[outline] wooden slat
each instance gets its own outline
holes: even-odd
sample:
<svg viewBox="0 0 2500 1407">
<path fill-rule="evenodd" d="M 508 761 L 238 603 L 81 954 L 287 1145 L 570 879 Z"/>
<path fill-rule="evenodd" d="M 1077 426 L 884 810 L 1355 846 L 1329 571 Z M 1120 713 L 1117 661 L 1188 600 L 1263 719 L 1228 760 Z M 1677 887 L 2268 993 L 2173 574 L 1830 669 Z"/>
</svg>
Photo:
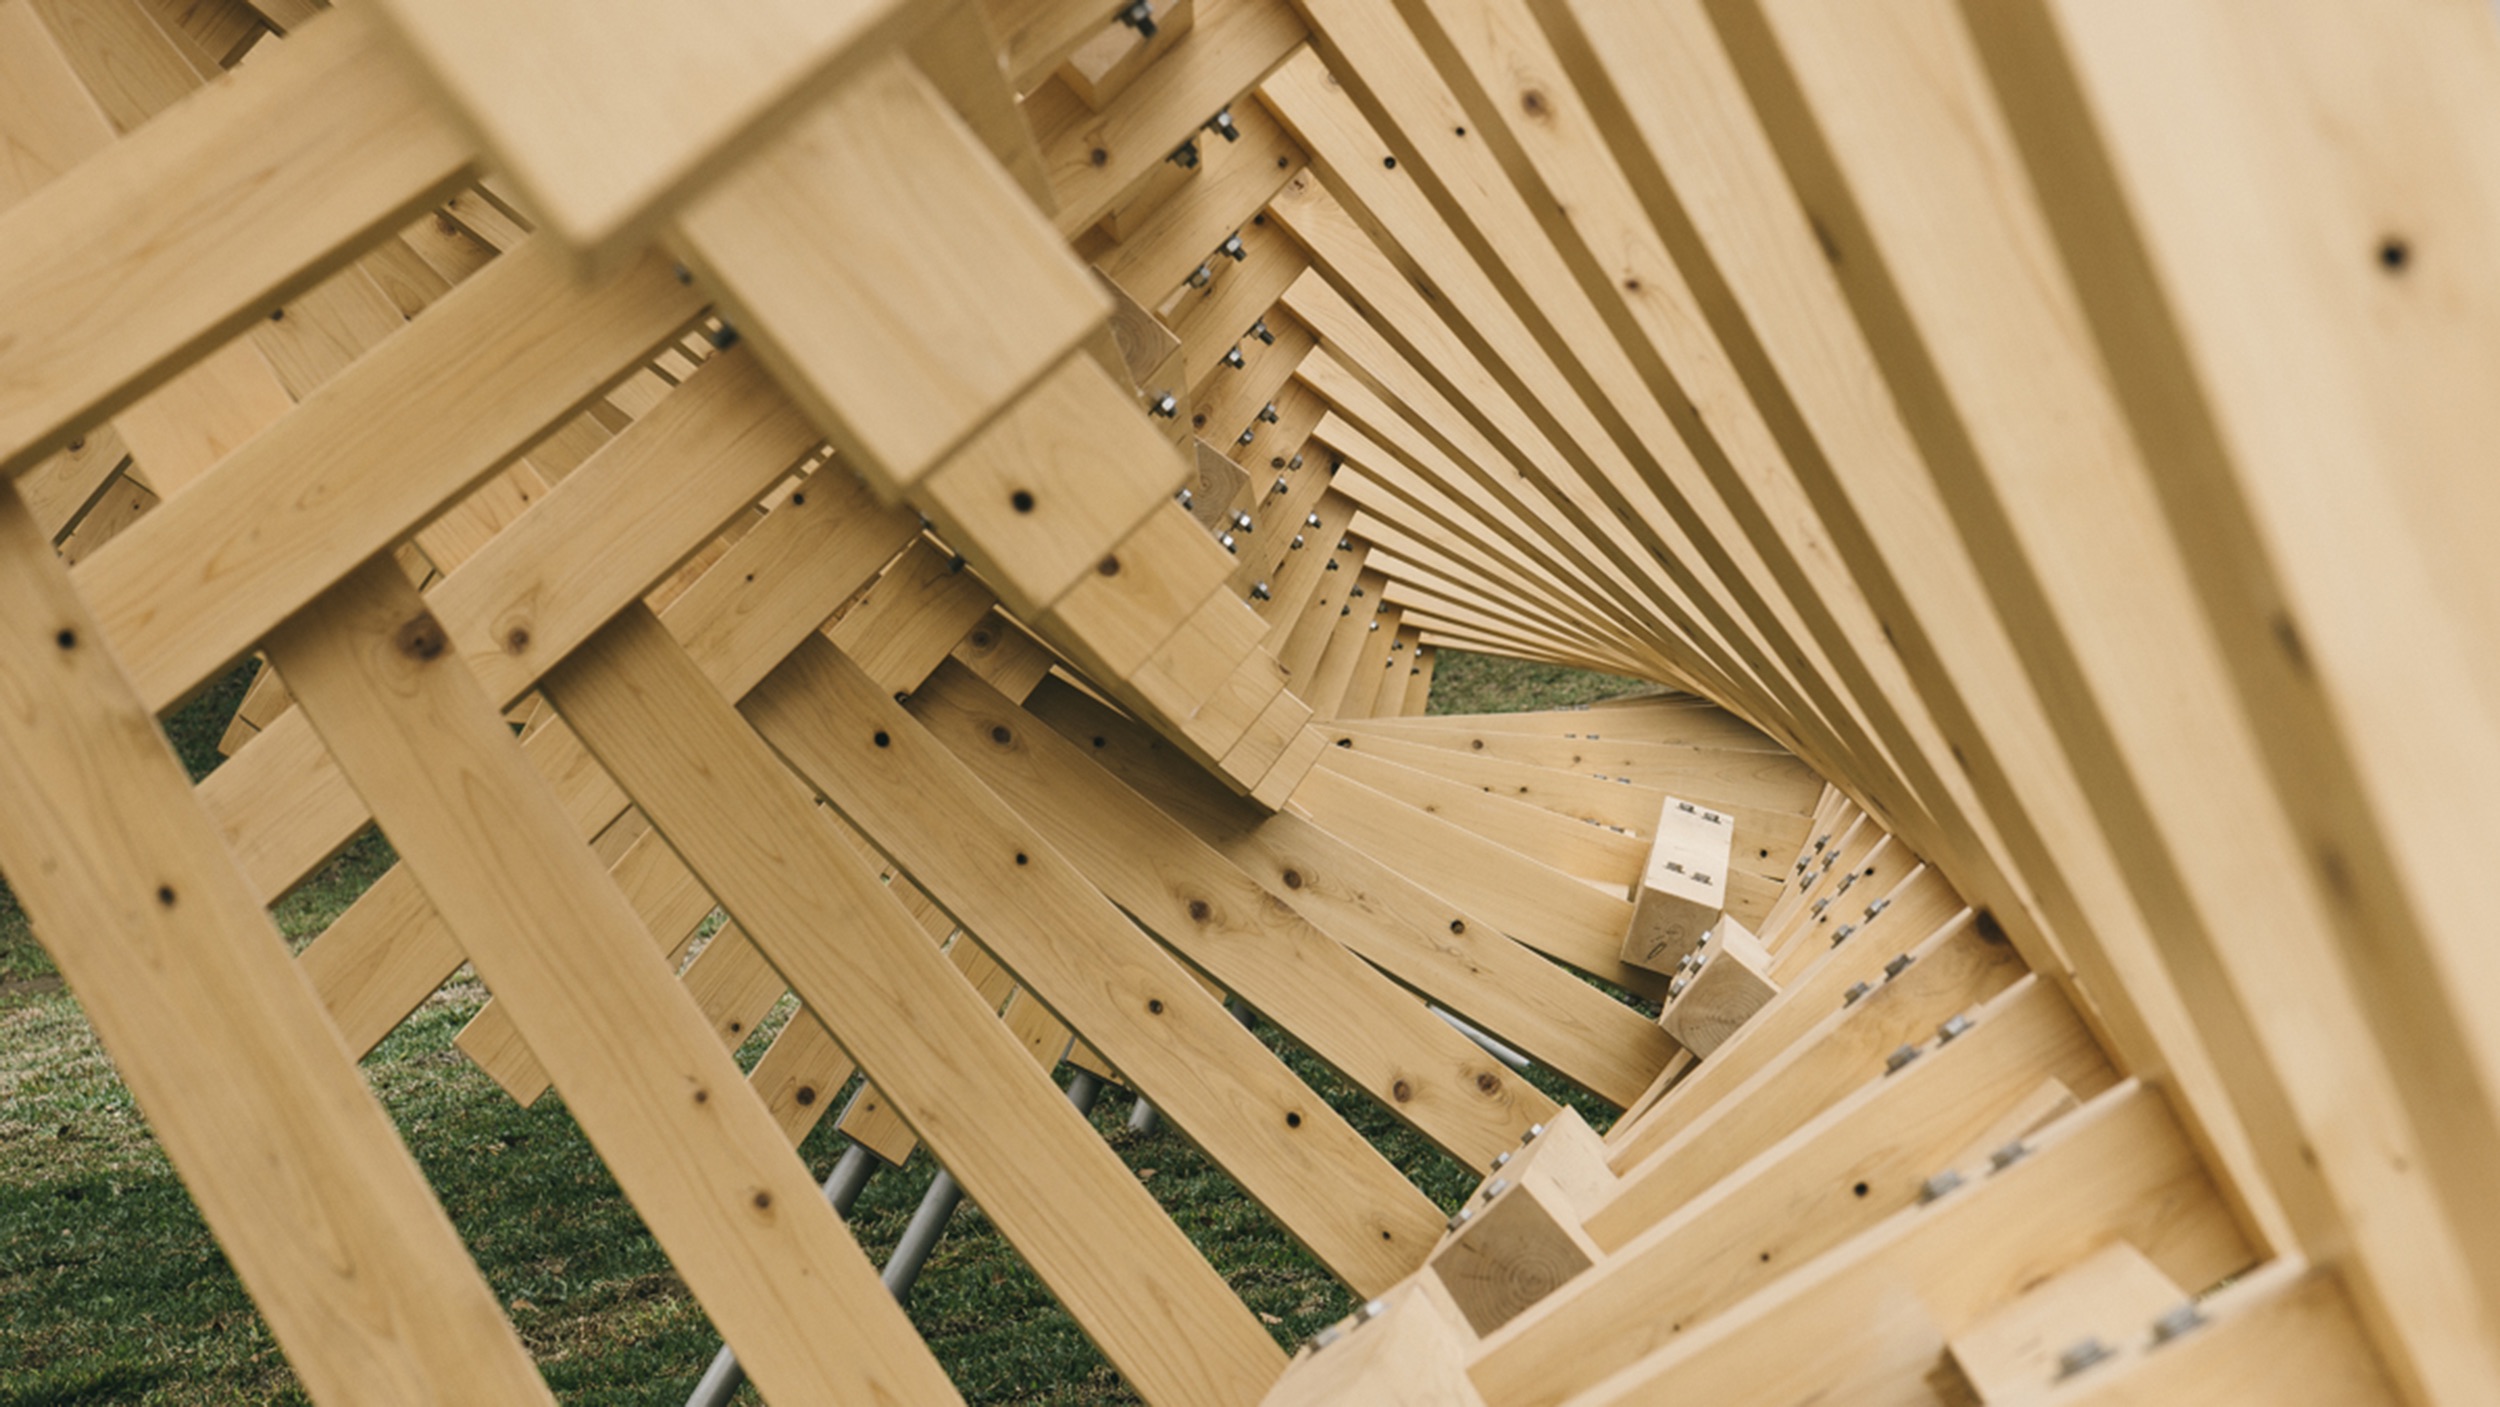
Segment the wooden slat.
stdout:
<svg viewBox="0 0 2500 1407">
<path fill-rule="evenodd" d="M 231 335 L 457 186 L 469 172 L 470 150 L 395 61 L 370 15 L 353 7 L 306 29 L 251 72 L 186 100 L 179 120 L 153 124 L 0 216 L 0 347 L 0 474 L 14 475 L 170 376 L 201 350 Z"/>
<path fill-rule="evenodd" d="M 0 733 L 0 774 L 19 803 L 0 812 L 0 864 L 212 1230 L 309 1391 L 327 1400 L 549 1402 L 553 1401 L 379 1103 L 363 1084 L 250 889 L 189 797 L 184 775 L 13 491 L 0 489 L 0 678 L 14 702 Z"/>
<path fill-rule="evenodd" d="M 676 281 L 666 260 L 653 257 L 601 285 L 576 284 L 559 249 L 541 242 L 505 255 L 224 462 L 199 493 L 183 495 L 81 568 L 77 578 L 147 698 L 162 708 L 195 687 L 284 617 L 589 398 L 695 316 L 700 299 Z M 252 549 L 281 531 L 296 549 L 282 553 Z M 506 356 L 477 356 L 479 339 L 505 338 Z"/>
<path fill-rule="evenodd" d="M 1502 936 L 1491 924 L 1434 897 L 1388 866 L 1289 812 L 1264 815 L 1220 793 L 1169 748 L 1055 680 L 1035 692 L 1027 709 L 1234 861 L 1266 889 L 1383 971 L 1547 1064 L 1575 1083 L 1619 1104 L 1635 1099 L 1677 1049 L 1657 1026 Z"/>
<path fill-rule="evenodd" d="M 1085 881 L 1078 869 L 992 792 L 872 680 L 826 643 L 807 642 L 741 707 L 751 722 L 798 773 L 962 922 L 1032 991 L 1180 1127 L 1330 1269 L 1364 1294 L 1378 1293 L 1419 1264 L 1440 1221 L 1428 1201 L 1214 1002 L 1201 999 L 1186 972 Z"/>
<path fill-rule="evenodd" d="M 949 1401 L 954 1391 L 701 1017 L 650 945 L 640 923 L 519 753 L 516 742 L 397 567 L 382 559 L 357 571 L 269 639 L 270 655 L 486 982 L 505 1004 L 622 1187 L 760 1387 L 803 1397 L 868 1401 L 905 1394 Z M 849 1328 L 838 1342 L 812 1330 L 831 1317 Z"/>
<path fill-rule="evenodd" d="M 1522 1131 L 1553 1116 L 1556 1107 L 1290 909 L 1277 905 L 1237 867 L 1090 762 L 1078 748 L 963 671 L 949 668 L 912 695 L 910 711 L 1112 899 L 1202 971 L 1288 1032 L 1379 1103 L 1461 1161 L 1478 1166 L 1517 1142 Z"/>
<path fill-rule="evenodd" d="M 842 1042 L 1119 1368 L 1145 1392 L 1216 1401 L 1253 1399 L 1275 1371 L 1276 1350 L 1246 1311 L 912 921 L 688 655 L 646 611 L 625 611 L 549 679 L 548 694 L 659 829 Z"/>
</svg>

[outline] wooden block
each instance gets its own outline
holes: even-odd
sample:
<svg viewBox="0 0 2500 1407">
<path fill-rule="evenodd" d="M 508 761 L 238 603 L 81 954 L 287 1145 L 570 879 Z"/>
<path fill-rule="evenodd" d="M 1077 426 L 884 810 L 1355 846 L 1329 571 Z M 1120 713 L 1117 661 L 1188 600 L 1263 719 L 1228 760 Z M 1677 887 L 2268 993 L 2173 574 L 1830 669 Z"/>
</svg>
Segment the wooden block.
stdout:
<svg viewBox="0 0 2500 1407">
<path fill-rule="evenodd" d="M 2118 1360 L 2102 1364 L 2050 1399 L 2063 1407 L 2167 1407 L 2171 1404 L 2242 1399 L 2282 1407 L 2382 1407 L 2402 1401 L 2339 1276 L 2287 1255 L 2199 1299 L 2196 1322 L 2169 1336 L 2118 1342 Z"/>
<path fill-rule="evenodd" d="M 1515 1178 L 1498 1172 L 1462 1211 L 1450 1237 L 1434 1253 L 1429 1264 L 1476 1333 L 1488 1335 L 1601 1259 L 1601 1251 L 1580 1227 L 1580 1209 L 1555 1178 L 1530 1169 Z"/>
<path fill-rule="evenodd" d="M 2009 1303 L 1981 1317 L 1948 1340 L 1948 1357 L 1978 1402 L 2011 1402 L 2035 1395 L 2060 1378 L 2060 1355 L 2092 1342 L 2110 1348 L 2133 1339 L 2162 1314 L 2186 1302 L 2185 1294 L 2132 1243 L 2120 1238 L 2026 1291 Z"/>
<path fill-rule="evenodd" d="M 1287 688 L 1280 688 L 1272 700 L 1235 745 L 1222 756 L 1222 771 L 1234 780 L 1237 790 L 1252 790 L 1261 784 L 1288 748 L 1300 738 L 1312 719 L 1311 709 Z"/>
<path fill-rule="evenodd" d="M 915 497 L 948 540 L 977 566 L 1003 603 L 1028 616 L 1040 615 L 1088 573 L 1180 486 L 1188 469 L 1091 357 L 1072 356 L 935 472 Z"/>
<path fill-rule="evenodd" d="M 1177 502 L 1156 507 L 1134 531 L 1036 620 L 1048 639 L 1067 647 L 1076 661 L 1102 678 L 1128 679 L 1205 603 L 1230 570 L 1232 560 Z"/>
<path fill-rule="evenodd" d="M 1315 1348 L 1297 1357 L 1262 1401 L 1263 1407 L 1330 1407 L 1334 1404 L 1361 1403 L 1392 1407 L 1482 1407 L 1483 1400 L 1471 1385 L 1466 1369 L 1466 1332 L 1448 1316 L 1453 1312 L 1430 1287 L 1431 1276 L 1423 1276 L 1361 1309 L 1353 1321 L 1325 1329 L 1315 1338 Z"/>
<path fill-rule="evenodd" d="M 1697 967 L 1671 981 L 1671 999 L 1660 1015 L 1660 1024 L 1696 1056 L 1706 1058 L 1780 990 L 1769 974 L 1770 954 L 1740 922 L 1724 914 L 1703 939 Z"/>
<path fill-rule="evenodd" d="M 714 283 L 785 388 L 840 448 L 847 463 L 889 501 L 913 486 L 1025 390 L 1067 360 L 1104 320 L 1110 306 L 1003 171 L 909 63 L 896 59 L 877 65 L 746 162 L 678 218 L 687 258 Z"/>
<path fill-rule="evenodd" d="M 1189 31 L 1194 21 L 1194 0 L 1154 0 L 1150 7 L 1156 32 L 1151 39 L 1126 22 L 1114 22 L 1072 51 L 1057 75 L 1080 100 L 1097 112 L 1114 99 L 1158 58 Z"/>
<path fill-rule="evenodd" d="M 1089 271 L 1098 290 L 1109 300 L 1111 308 L 1109 330 L 1132 387 L 1151 404 L 1151 398 L 1160 392 L 1156 380 L 1180 350 L 1180 339 L 1153 313 L 1096 267 Z"/>
<path fill-rule="evenodd" d="M 1316 727 L 1306 725 L 1284 748 L 1277 760 L 1253 786 L 1251 794 L 1262 805 L 1272 811 L 1281 810 L 1329 746 L 1328 734 Z"/>
<path fill-rule="evenodd" d="M 1193 501 L 1189 508 L 1194 519 L 1211 532 L 1230 532 L 1233 527 L 1233 514 L 1241 508 L 1249 490 L 1249 476 L 1220 450 L 1203 439 L 1193 439 L 1195 479 L 1191 489 Z"/>
<path fill-rule="evenodd" d="M 380 8 L 444 93 L 499 157 L 498 163 L 565 242 L 604 260 L 641 243 L 670 208 L 764 141 L 819 94 L 870 64 L 927 16 L 899 0 L 843 0 L 821 5 L 752 7 L 730 14 L 702 13 L 657 0 L 550 7 L 519 15 L 489 0 L 391 0 Z"/>
<path fill-rule="evenodd" d="M 1671 797 L 1661 809 L 1650 856 L 1634 893 L 1632 918 L 1622 944 L 1623 961 L 1668 974 L 1724 913 L 1734 828 L 1723 814 Z"/>
</svg>

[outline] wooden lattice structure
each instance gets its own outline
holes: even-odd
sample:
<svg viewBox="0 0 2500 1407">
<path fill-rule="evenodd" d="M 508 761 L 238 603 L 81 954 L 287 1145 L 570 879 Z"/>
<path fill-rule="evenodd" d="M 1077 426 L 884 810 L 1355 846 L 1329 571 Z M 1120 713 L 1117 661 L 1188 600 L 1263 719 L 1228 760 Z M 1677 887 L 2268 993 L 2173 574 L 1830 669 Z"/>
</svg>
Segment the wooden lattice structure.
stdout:
<svg viewBox="0 0 2500 1407">
<path fill-rule="evenodd" d="M 460 1045 L 518 1099 L 557 1089 L 750 1378 L 775 1403 L 950 1401 L 954 1390 L 792 1148 L 863 1072 L 843 1129 L 888 1158 L 923 1140 L 1132 1386 L 1159 1402 L 2488 1402 L 2500 1397 L 2500 952 L 2476 914 L 2500 788 L 2500 476 L 2500 172 L 2500 29 L 2480 0 L 1144 0 L 355 0 L 0 0 L 0 864 L 310 1394 L 320 1402 L 544 1402 L 550 1394 L 355 1064 L 465 961 L 494 993 Z M 1064 1056 L 1135 1088 L 1368 1306 L 1289 1358 L 1072 1107 L 1050 1074 Z M 1664 689 L 1570 714 L 1421 717 L 1441 645 L 1639 675 Z M 1488 1181 L 1452 1219 L 1224 1008 L 1235 998 Z M 297 957 L 265 911 L 371 822 L 401 862 Z M 190 788 L 153 720 L 250 655 L 265 661 L 208 782 Z M 1495 1056 L 1510 1049 L 1624 1112 L 1601 1137 Z M 802 1008 L 751 1071 L 729 1053 L 785 992 Z"/>
</svg>

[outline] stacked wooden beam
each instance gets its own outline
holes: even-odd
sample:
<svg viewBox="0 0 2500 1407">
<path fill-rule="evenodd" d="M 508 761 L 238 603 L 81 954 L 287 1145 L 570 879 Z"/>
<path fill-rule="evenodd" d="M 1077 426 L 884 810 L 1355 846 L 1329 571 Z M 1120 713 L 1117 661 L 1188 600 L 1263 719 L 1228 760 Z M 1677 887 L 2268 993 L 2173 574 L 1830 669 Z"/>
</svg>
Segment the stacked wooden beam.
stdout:
<svg viewBox="0 0 2500 1407">
<path fill-rule="evenodd" d="M 2465 877 L 2500 790 L 2489 397 L 2500 29 L 2470 0 L 2369 11 L 2324 0 L 1137 0 L 504 6 L 485 0 L 0 0 L 0 864 L 310 1393 L 318 1401 L 544 1401 L 548 1392 L 354 1064 L 465 964 L 493 992 L 459 1045 L 518 1100 L 558 1090 L 753 1382 L 775 1402 L 949 1400 L 954 1391 L 793 1149 L 824 1118 L 889 1162 L 923 1143 L 1149 1401 L 2487 1401 L 2500 1390 L 2499 981 Z M 1062 1059 L 1133 1087 L 1367 1305 L 1290 1361 L 1054 1085 Z M 1582 711 L 1424 717 L 1442 648 L 1610 670 L 1658 687 Z M 1254 1011 L 1486 1182 L 1448 1216 L 1225 1009 Z M 298 955 L 265 912 L 370 824 L 400 862 Z M 261 662 L 209 780 L 191 789 L 151 722 L 248 657 Z M 1621 1112 L 1601 1134 L 1502 1059 L 1523 1059 Z M 751 1069 L 731 1055 L 787 996 L 798 1010 Z"/>
</svg>

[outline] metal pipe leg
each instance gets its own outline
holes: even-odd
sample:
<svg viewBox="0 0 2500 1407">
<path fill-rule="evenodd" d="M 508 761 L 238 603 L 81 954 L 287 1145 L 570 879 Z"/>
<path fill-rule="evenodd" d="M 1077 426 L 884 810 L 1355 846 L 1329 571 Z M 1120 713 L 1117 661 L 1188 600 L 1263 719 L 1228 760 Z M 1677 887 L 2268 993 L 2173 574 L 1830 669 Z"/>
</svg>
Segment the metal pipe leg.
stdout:
<svg viewBox="0 0 2500 1407">
<path fill-rule="evenodd" d="M 962 1200 L 962 1190 L 950 1173 L 940 1169 L 881 1272 L 881 1280 L 898 1301 L 904 1301 Z M 1080 1069 L 1066 1088 L 1066 1095 L 1081 1115 L 1089 1113 L 1101 1086 L 1096 1077 Z"/>
<path fill-rule="evenodd" d="M 1527 1057 L 1474 1027 L 1450 1012 L 1435 1006 L 1430 1009 L 1438 1016 L 1489 1054 L 1514 1070 L 1524 1074 L 1529 1070 L 1531 1063 Z"/>
</svg>

